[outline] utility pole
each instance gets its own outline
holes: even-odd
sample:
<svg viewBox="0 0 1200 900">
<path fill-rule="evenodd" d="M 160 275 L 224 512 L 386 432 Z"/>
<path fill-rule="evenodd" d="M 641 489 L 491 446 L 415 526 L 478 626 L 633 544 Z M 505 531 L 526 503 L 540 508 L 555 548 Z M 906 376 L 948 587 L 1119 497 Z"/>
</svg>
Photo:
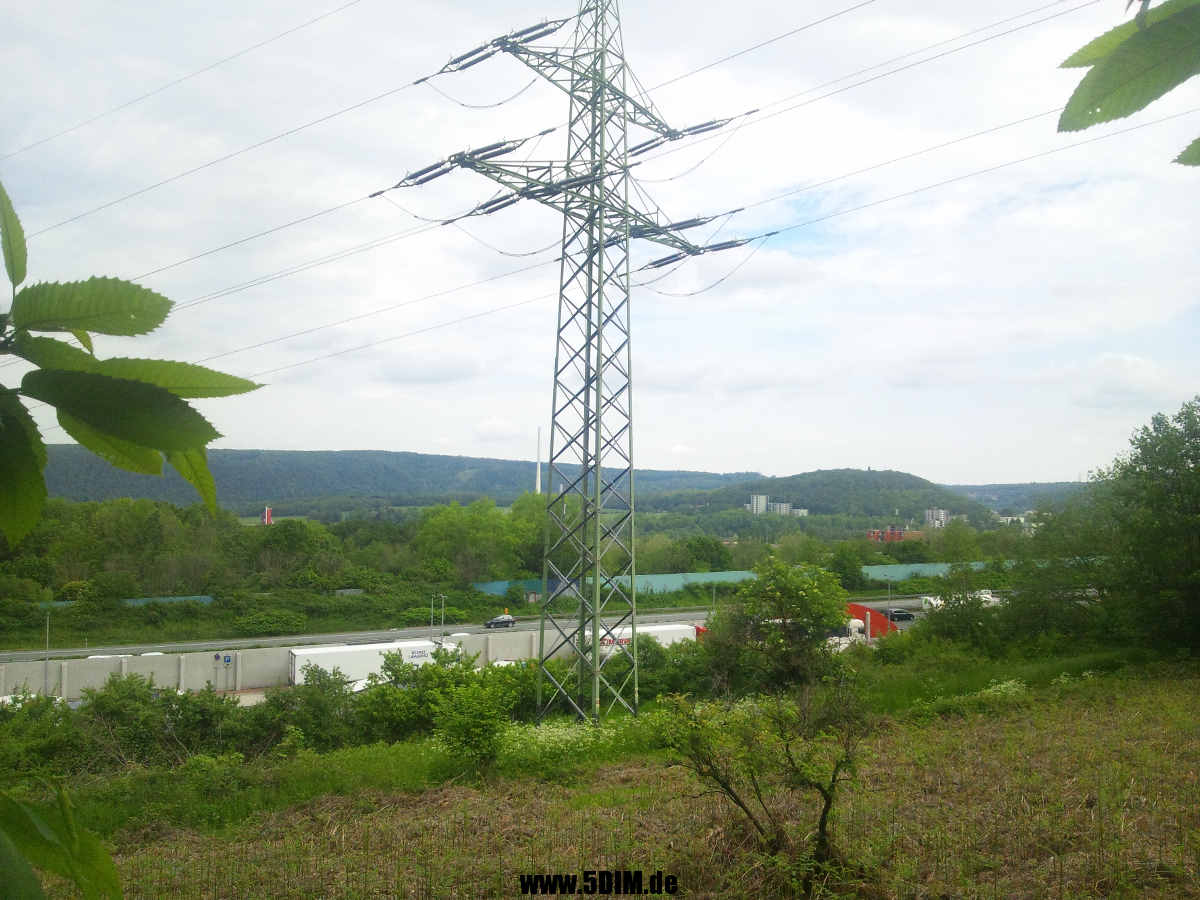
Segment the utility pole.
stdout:
<svg viewBox="0 0 1200 900">
<path fill-rule="evenodd" d="M 461 152 L 408 174 L 390 190 L 420 185 L 462 167 L 492 179 L 508 190 L 462 216 L 488 215 L 528 198 L 563 212 L 557 324 L 551 412 L 547 507 L 549 521 L 540 607 L 538 717 L 563 706 L 592 721 L 617 705 L 636 713 L 638 704 L 634 527 L 633 419 L 630 317 L 630 238 L 640 238 L 662 244 L 674 252 L 640 268 L 659 268 L 698 254 L 740 246 L 748 240 L 732 240 L 706 246 L 695 245 L 678 233 L 717 219 L 717 215 L 672 222 L 629 206 L 630 159 L 671 141 L 723 127 L 736 117 L 713 120 L 678 130 L 667 124 L 631 73 L 623 56 L 618 0 L 581 0 L 578 14 L 509 33 L 451 59 L 436 75 L 461 71 L 502 52 L 516 58 L 570 97 L 566 160 L 517 162 L 498 159 L 558 129 Z M 536 44 L 574 21 L 573 40 L 567 48 Z M 601 639 L 627 626 L 632 631 L 629 645 L 613 640 L 614 653 L 600 655 Z M 549 659 L 566 654 L 573 674 L 564 679 L 547 669 Z M 621 657 L 630 662 L 628 673 L 618 682 L 607 677 L 605 668 Z M 630 146 L 630 127 L 649 134 Z"/>
</svg>

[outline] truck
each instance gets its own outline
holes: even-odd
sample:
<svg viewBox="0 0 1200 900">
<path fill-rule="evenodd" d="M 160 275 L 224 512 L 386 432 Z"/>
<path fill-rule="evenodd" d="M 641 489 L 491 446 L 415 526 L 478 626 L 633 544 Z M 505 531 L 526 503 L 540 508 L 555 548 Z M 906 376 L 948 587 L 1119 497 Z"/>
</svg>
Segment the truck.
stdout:
<svg viewBox="0 0 1200 900">
<path fill-rule="evenodd" d="M 688 623 L 664 623 L 637 627 L 638 639 L 652 638 L 664 647 L 683 640 L 695 640 L 708 629 L 702 626 Z M 632 636 L 632 629 L 627 626 L 615 630 L 610 634 L 603 634 L 600 640 L 601 652 L 608 654 L 614 652 L 617 645 L 629 646 Z"/>
<path fill-rule="evenodd" d="M 432 640 L 404 640 L 391 642 L 342 645 L 328 645 L 290 648 L 289 653 L 289 680 L 292 685 L 304 684 L 304 667 L 310 663 L 330 672 L 336 668 L 349 682 L 360 682 L 372 674 L 381 673 L 385 653 L 399 653 L 405 663 L 420 665 L 433 660 L 433 651 L 440 646 Z M 447 649 L 454 649 L 454 645 L 449 642 L 439 645 Z"/>
<path fill-rule="evenodd" d="M 844 627 L 828 637 L 826 643 L 836 653 L 844 650 L 856 643 L 865 643 L 865 623 L 861 618 L 849 617 Z"/>
</svg>

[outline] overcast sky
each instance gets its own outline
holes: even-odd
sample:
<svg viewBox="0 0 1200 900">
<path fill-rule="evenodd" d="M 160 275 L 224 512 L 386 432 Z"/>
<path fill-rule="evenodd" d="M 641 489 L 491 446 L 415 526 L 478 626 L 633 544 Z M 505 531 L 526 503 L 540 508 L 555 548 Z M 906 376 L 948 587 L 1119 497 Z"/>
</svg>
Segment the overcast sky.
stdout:
<svg viewBox="0 0 1200 900">
<path fill-rule="evenodd" d="M 788 475 L 825 467 L 893 468 L 946 483 L 1074 480 L 1111 461 L 1155 411 L 1173 412 L 1199 388 L 1200 257 L 1195 248 L 1200 172 L 1169 161 L 1200 132 L 1199 113 L 854 211 L 839 213 L 1023 157 L 1200 107 L 1200 81 L 1190 82 L 1131 119 L 1059 136 L 1054 113 L 861 174 L 833 178 L 1062 106 L 1083 72 L 1056 68 L 1068 54 L 1124 18 L 1124 0 L 1062 2 L 956 41 L 957 36 L 1033 9 L 1043 3 L 880 0 L 655 90 L 655 86 L 856 3 L 820 0 L 806 4 L 645 1 L 623 8 L 624 55 L 666 120 L 679 127 L 760 107 L 741 127 L 659 149 L 634 171 L 648 196 L 673 220 L 751 205 L 821 181 L 830 183 L 757 205 L 693 234 L 722 240 L 820 219 L 762 244 L 695 259 L 633 297 L 637 466 Z M 565 123 L 567 96 L 526 69 L 507 55 L 432 82 L 404 89 L 64 225 L 59 222 L 435 72 L 451 57 L 512 30 L 577 12 L 574 3 L 360 2 L 74 131 L 0 161 L 0 174 L 29 235 L 29 280 L 68 280 L 103 274 L 136 279 L 181 304 L 390 237 L 473 207 L 496 189 L 468 170 L 389 195 L 404 208 L 365 195 L 451 153 Z M 457 227 L 433 227 L 312 268 L 176 310 L 160 330 L 142 339 L 98 339 L 97 354 L 197 360 L 268 384 L 247 397 L 199 402 L 224 437 L 213 447 L 402 450 L 531 460 L 549 415 L 560 219 L 528 201 Z M 6 6 L 0 44 L 7 88 L 0 96 L 0 156 L 18 150 L 336 8 L 339 0 L 179 0 L 169 3 L 60 0 Z M 793 109 L 824 93 L 1059 12 L 1066 14 Z M 343 203 L 343 209 L 150 275 L 159 268 Z M 562 128 L 513 157 L 557 158 L 566 146 Z M 940 42 L 938 47 L 815 91 L 813 87 Z M 50 442 L 67 440 L 44 410 L 36 414 Z M 661 246 L 635 247 L 635 262 L 664 255 Z M 9 365 L 0 381 L 13 386 L 23 368 Z M 309 335 L 243 349 L 321 325 Z"/>
</svg>

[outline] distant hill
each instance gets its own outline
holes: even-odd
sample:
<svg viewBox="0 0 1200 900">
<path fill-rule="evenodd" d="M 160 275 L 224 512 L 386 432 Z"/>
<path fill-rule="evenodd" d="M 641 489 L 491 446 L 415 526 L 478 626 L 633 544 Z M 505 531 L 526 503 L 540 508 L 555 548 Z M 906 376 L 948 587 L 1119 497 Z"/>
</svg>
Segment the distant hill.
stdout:
<svg viewBox="0 0 1200 900">
<path fill-rule="evenodd" d="M 1086 482 L 1050 482 L 1044 483 L 995 484 L 981 485 L 944 485 L 949 489 L 986 505 L 996 512 L 1019 515 L 1027 511 L 1060 503 L 1086 486 Z"/>
<path fill-rule="evenodd" d="M 217 484 L 220 504 L 230 508 L 281 503 L 291 500 L 322 497 L 385 497 L 400 505 L 489 496 L 504 505 L 534 486 L 534 462 L 385 451 L 325 451 L 209 450 L 209 465 Z M 114 468 L 77 445 L 50 445 L 46 479 L 49 494 L 82 502 L 127 497 L 161 500 L 185 506 L 198 501 L 194 490 L 167 466 L 162 477 L 139 475 Z M 727 474 L 655 470 L 637 470 L 636 485 L 639 497 L 666 491 L 709 489 L 759 476 L 748 472 Z"/>
<path fill-rule="evenodd" d="M 954 514 L 966 514 L 982 524 L 991 517 L 986 506 L 959 493 L 911 474 L 887 470 L 833 469 L 775 478 L 756 477 L 711 490 L 662 494 L 644 499 L 641 509 L 668 511 L 686 511 L 704 508 L 711 511 L 741 507 L 749 501 L 750 494 L 767 494 L 772 501 L 789 501 L 795 507 L 807 508 L 812 515 L 825 514 L 863 515 L 894 518 L 899 523 L 911 520 L 922 523 L 926 508 L 943 508 Z"/>
</svg>

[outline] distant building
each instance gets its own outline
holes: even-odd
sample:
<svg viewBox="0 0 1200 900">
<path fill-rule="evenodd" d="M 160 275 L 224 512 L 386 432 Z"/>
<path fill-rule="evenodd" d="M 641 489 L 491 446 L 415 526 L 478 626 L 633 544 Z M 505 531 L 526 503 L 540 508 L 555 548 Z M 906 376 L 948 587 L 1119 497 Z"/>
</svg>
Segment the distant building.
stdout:
<svg viewBox="0 0 1200 900">
<path fill-rule="evenodd" d="M 903 529 L 890 526 L 886 529 L 871 529 L 866 532 L 867 539 L 879 543 L 889 543 L 910 540 L 919 540 L 923 538 L 923 532 Z"/>
<path fill-rule="evenodd" d="M 769 496 L 765 494 L 752 494 L 750 498 L 750 510 L 752 514 L 757 515 L 764 514 L 767 510 L 769 500 Z"/>
<path fill-rule="evenodd" d="M 950 514 L 948 510 L 944 509 L 926 509 L 924 515 L 925 524 L 934 528 L 940 528 L 945 527 L 946 523 L 950 520 Z"/>
<path fill-rule="evenodd" d="M 791 515 L 798 517 L 807 517 L 809 514 L 809 510 L 806 508 L 792 508 Z"/>
<path fill-rule="evenodd" d="M 767 507 L 767 511 L 781 515 L 790 515 L 792 507 L 790 501 L 778 501 L 774 502 L 768 502 Z"/>
</svg>

